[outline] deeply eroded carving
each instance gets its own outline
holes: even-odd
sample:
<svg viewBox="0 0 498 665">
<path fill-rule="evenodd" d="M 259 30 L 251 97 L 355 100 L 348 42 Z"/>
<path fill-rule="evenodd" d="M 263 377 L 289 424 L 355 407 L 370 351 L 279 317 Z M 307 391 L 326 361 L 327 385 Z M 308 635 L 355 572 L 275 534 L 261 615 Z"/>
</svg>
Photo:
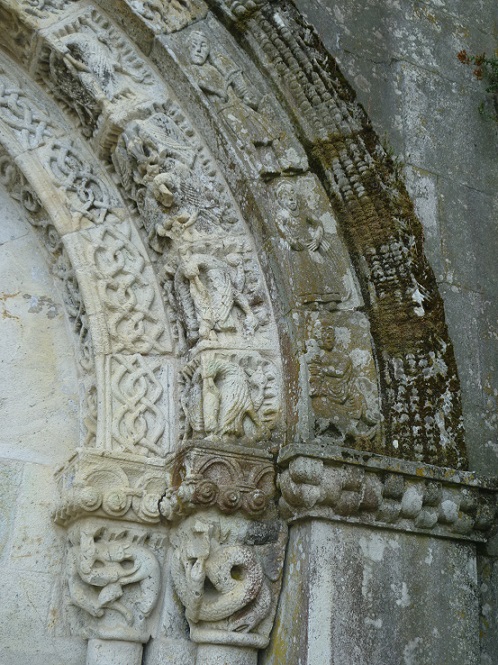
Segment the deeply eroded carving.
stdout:
<svg viewBox="0 0 498 665">
<path fill-rule="evenodd" d="M 78 618 L 83 636 L 142 642 L 149 640 L 151 629 L 147 621 L 158 601 L 161 584 L 161 562 L 164 539 L 162 535 L 136 527 L 112 525 L 93 520 L 85 520 L 72 527 L 69 531 L 68 570 L 68 586 L 70 602 L 79 609 Z"/>
<path fill-rule="evenodd" d="M 209 643 L 260 648 L 266 646 L 275 608 L 276 595 L 283 561 L 283 547 L 286 537 L 285 527 L 278 521 L 249 522 L 232 517 L 229 521 L 224 521 L 211 512 L 189 517 L 176 529 L 172 538 L 173 551 L 172 574 L 176 590 L 186 609 L 186 615 L 190 625 L 191 638 L 198 643 Z"/>
</svg>

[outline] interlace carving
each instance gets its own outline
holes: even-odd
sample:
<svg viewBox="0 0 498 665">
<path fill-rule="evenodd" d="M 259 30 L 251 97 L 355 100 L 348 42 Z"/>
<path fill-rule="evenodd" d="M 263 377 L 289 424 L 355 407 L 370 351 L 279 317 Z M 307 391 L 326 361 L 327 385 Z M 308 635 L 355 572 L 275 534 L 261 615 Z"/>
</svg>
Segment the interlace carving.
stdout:
<svg viewBox="0 0 498 665">
<path fill-rule="evenodd" d="M 56 141 L 53 145 L 51 153 L 48 159 L 48 165 L 55 181 L 60 188 L 69 193 L 73 214 L 82 219 L 87 219 L 97 224 L 102 223 L 105 219 L 111 207 L 116 204 L 105 181 L 95 173 L 95 169 L 93 165 L 84 161 L 81 157 L 81 152 L 75 144 Z"/>
<path fill-rule="evenodd" d="M 161 408 L 158 403 L 163 393 L 163 387 L 157 379 L 154 372 L 159 370 L 161 366 L 157 360 L 155 368 L 152 359 L 145 360 L 142 356 L 136 354 L 132 356 L 122 355 L 113 355 L 111 361 L 111 386 L 113 402 L 112 427 L 113 448 L 117 445 L 121 450 L 129 452 L 151 454 L 159 457 L 164 454 L 163 436 L 165 428 L 165 419 Z"/>
<path fill-rule="evenodd" d="M 37 106 L 32 94 L 28 97 L 21 83 L 15 79 L 11 74 L 7 72 L 4 66 L 0 64 L 0 118 L 15 134 L 23 148 L 33 149 L 43 144 L 47 138 L 52 137 L 53 127 L 50 120 L 44 110 Z"/>
<path fill-rule="evenodd" d="M 92 254 L 95 276 L 98 282 L 102 303 L 106 309 L 108 330 L 114 351 L 133 350 L 143 353 L 163 353 L 167 351 L 164 312 L 154 287 L 152 271 L 147 266 L 146 260 L 131 238 L 132 228 L 130 222 L 119 226 L 104 226 L 96 227 L 92 235 L 88 236 L 89 250 Z M 146 271 L 151 273 L 146 277 Z"/>
</svg>

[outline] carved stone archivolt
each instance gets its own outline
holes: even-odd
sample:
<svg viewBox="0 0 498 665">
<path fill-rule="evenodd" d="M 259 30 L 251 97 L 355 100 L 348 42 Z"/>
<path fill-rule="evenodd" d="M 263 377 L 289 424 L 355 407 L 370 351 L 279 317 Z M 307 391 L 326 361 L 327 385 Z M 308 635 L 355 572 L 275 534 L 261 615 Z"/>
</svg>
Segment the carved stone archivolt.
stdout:
<svg viewBox="0 0 498 665">
<path fill-rule="evenodd" d="M 102 665 L 93 641 L 104 641 L 115 662 L 123 646 L 129 665 L 142 663 L 141 645 L 158 632 L 158 614 L 170 575 L 203 665 L 220 662 L 239 648 L 247 665 L 268 642 L 280 588 L 288 522 L 312 518 L 339 520 L 474 541 L 485 541 L 495 515 L 495 488 L 459 471 L 441 471 L 427 463 L 465 467 L 457 377 L 439 296 L 421 250 L 421 231 L 364 114 L 313 33 L 287 1 L 109 0 L 124 31 L 101 8 L 69 2 L 27 0 L 18 5 L 0 4 L 0 24 L 8 25 L 4 47 L 24 68 L 0 56 L 0 179 L 22 204 L 45 246 L 62 291 L 77 350 L 83 392 L 81 446 L 56 475 L 60 498 L 54 519 L 67 533 L 65 596 L 74 630 L 90 639 L 89 665 Z M 280 449 L 279 510 L 274 456 Z M 208 644 L 216 648 L 216 661 L 201 650 Z"/>
</svg>

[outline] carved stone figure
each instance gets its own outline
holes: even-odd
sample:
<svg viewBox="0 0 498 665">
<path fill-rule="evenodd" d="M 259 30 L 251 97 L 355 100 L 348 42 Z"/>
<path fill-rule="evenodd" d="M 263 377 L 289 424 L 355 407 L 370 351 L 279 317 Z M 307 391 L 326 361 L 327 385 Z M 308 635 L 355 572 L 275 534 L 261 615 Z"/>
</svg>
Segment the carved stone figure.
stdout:
<svg viewBox="0 0 498 665">
<path fill-rule="evenodd" d="M 248 149 L 256 159 L 258 170 L 262 176 L 269 176 L 284 172 L 302 171 L 305 167 L 305 160 L 285 139 L 284 134 L 264 106 L 264 99 L 255 88 L 248 83 L 240 67 L 225 54 L 213 53 L 208 37 L 202 31 L 196 30 L 189 35 L 189 54 L 191 69 L 201 90 L 213 101 L 219 113 L 244 149 Z"/>
<path fill-rule="evenodd" d="M 172 575 L 176 590 L 186 609 L 186 614 L 194 637 L 207 630 L 217 630 L 225 633 L 225 640 L 219 636 L 216 641 L 232 641 L 238 637 L 230 637 L 230 633 L 250 633 L 267 617 L 271 610 L 272 602 L 270 587 L 254 549 L 244 544 L 234 542 L 230 535 L 230 525 L 226 524 L 226 532 L 218 521 L 192 517 L 173 539 L 175 544 L 175 553 L 172 559 Z"/>
<path fill-rule="evenodd" d="M 173 121 L 164 114 L 158 113 L 150 117 L 147 121 L 135 120 L 129 123 L 121 134 L 112 157 L 114 165 L 121 179 L 123 185 L 133 199 L 137 197 L 136 186 L 144 186 L 161 173 L 172 172 L 182 177 L 188 176 L 189 170 L 193 167 L 198 151 L 186 141 L 185 137 Z"/>
<path fill-rule="evenodd" d="M 74 527 L 70 535 L 68 582 L 71 602 L 90 616 L 83 623 L 88 636 L 97 636 L 109 639 L 126 639 L 140 641 L 147 639 L 146 619 L 150 615 L 156 604 L 160 588 L 160 566 L 155 554 L 147 548 L 143 538 L 133 537 L 125 529 L 120 533 L 108 533 L 105 527 L 98 527 L 92 526 Z M 96 622 L 91 621 L 90 617 L 101 620 Z"/>
<path fill-rule="evenodd" d="M 195 254 L 185 253 L 182 257 L 174 278 L 175 289 L 183 317 L 183 321 L 187 331 L 187 338 L 192 344 L 199 340 L 216 340 L 216 332 L 233 332 L 237 330 L 233 314 L 233 308 L 237 305 L 244 315 L 243 330 L 244 335 L 248 336 L 253 334 L 259 322 L 252 311 L 248 300 L 243 292 L 245 277 L 242 256 L 235 254 L 229 254 L 224 261 L 206 254 Z"/>
<path fill-rule="evenodd" d="M 126 84 L 118 80 L 118 74 L 127 74 L 107 44 L 108 35 L 97 33 L 93 34 L 78 33 L 70 36 L 64 40 L 64 54 L 63 58 L 69 72 L 79 77 L 85 87 L 89 89 L 94 88 L 97 99 L 105 99 L 112 100 L 116 95 L 126 93 Z"/>
<path fill-rule="evenodd" d="M 204 352 L 199 365 L 195 368 L 183 394 L 182 401 L 187 423 L 185 434 L 187 438 L 201 438 L 205 436 L 228 440 L 246 437 L 250 439 L 260 439 L 269 437 L 269 430 L 259 413 L 265 399 L 265 390 L 269 379 L 266 375 L 261 362 L 249 372 L 236 360 L 213 352 Z"/>
<path fill-rule="evenodd" d="M 123 185 L 132 199 L 137 203 L 150 245 L 156 252 L 163 253 L 167 248 L 173 249 L 182 244 L 199 238 L 202 234 L 212 235 L 217 233 L 222 217 L 222 208 L 196 172 L 197 150 L 191 146 L 172 121 L 165 114 L 157 114 L 145 121 L 132 121 L 120 136 L 112 158 Z"/>
<path fill-rule="evenodd" d="M 331 435 L 337 437 L 342 441 L 359 437 L 370 439 L 374 437 L 378 430 L 379 424 L 379 416 L 368 408 L 367 402 L 362 390 L 360 379 L 356 375 L 351 358 L 340 353 L 335 348 L 335 336 L 333 327 L 325 327 L 320 341 L 321 353 L 309 364 L 310 380 L 310 394 L 312 398 L 313 407 L 317 420 L 317 433 Z"/>
<path fill-rule="evenodd" d="M 95 8 L 89 7 L 75 19 L 60 26 L 52 43 L 44 47 L 43 62 L 44 74 L 51 89 L 64 103 L 72 107 L 81 121 L 83 134 L 90 137 L 100 124 L 102 114 L 109 118 L 121 113 L 116 104 L 125 100 L 133 100 L 137 103 L 144 98 L 144 86 L 152 85 L 154 81 L 150 71 L 113 26 Z M 106 139 L 102 139 L 101 147 L 110 146 Z M 115 141 L 111 138 L 111 144 Z"/>
<path fill-rule="evenodd" d="M 150 25 L 154 32 L 160 33 L 176 31 L 184 27 L 190 22 L 205 14 L 206 8 L 201 0 L 131 0 L 130 4 L 136 12 L 142 16 Z"/>
<path fill-rule="evenodd" d="M 296 189 L 290 181 L 281 181 L 277 187 L 276 194 L 278 206 L 275 219 L 278 232 L 285 241 L 288 249 L 288 260 L 292 273 L 297 275 L 299 293 L 297 294 L 302 304 L 318 304 L 333 310 L 339 302 L 347 300 L 350 296 L 350 289 L 345 285 L 346 271 L 345 261 L 325 233 L 323 223 L 312 215 L 309 210 L 303 211 Z"/>
</svg>

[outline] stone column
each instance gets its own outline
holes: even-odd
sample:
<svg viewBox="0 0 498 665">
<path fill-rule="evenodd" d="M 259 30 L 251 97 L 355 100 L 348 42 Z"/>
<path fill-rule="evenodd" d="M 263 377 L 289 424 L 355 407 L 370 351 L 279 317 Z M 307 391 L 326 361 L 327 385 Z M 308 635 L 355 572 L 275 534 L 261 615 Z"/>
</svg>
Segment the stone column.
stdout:
<svg viewBox="0 0 498 665">
<path fill-rule="evenodd" d="M 197 644 L 196 665 L 257 665 L 258 650 L 267 647 L 279 593 L 287 532 L 285 522 L 279 519 L 274 501 L 274 469 L 271 456 L 262 450 L 229 444 L 215 444 L 206 441 L 189 443 L 176 457 L 172 465 L 172 487 L 161 502 L 161 512 L 171 524 L 171 575 L 176 592 L 185 608 L 192 641 Z"/>
<path fill-rule="evenodd" d="M 435 663 L 447 665 L 479 664 L 479 611 L 475 544 L 487 539 L 496 511 L 496 489 L 473 474 L 338 448 L 314 445 L 288 448 L 279 459 L 284 469 L 280 477 L 281 510 L 291 525 L 282 592 L 271 642 L 262 660 L 265 665 L 324 665 L 399 665 L 403 663 Z"/>
<path fill-rule="evenodd" d="M 60 472 L 58 477 L 61 499 L 56 515 L 56 521 L 67 529 L 68 545 L 65 571 L 67 582 L 66 609 L 73 631 L 88 639 L 87 665 L 141 665 L 143 646 L 150 638 L 156 619 L 156 607 L 160 596 L 166 532 L 165 527 L 159 523 L 158 503 L 165 486 L 164 467 L 156 460 L 151 463 L 123 453 L 115 455 L 108 452 L 81 450 Z"/>
</svg>

